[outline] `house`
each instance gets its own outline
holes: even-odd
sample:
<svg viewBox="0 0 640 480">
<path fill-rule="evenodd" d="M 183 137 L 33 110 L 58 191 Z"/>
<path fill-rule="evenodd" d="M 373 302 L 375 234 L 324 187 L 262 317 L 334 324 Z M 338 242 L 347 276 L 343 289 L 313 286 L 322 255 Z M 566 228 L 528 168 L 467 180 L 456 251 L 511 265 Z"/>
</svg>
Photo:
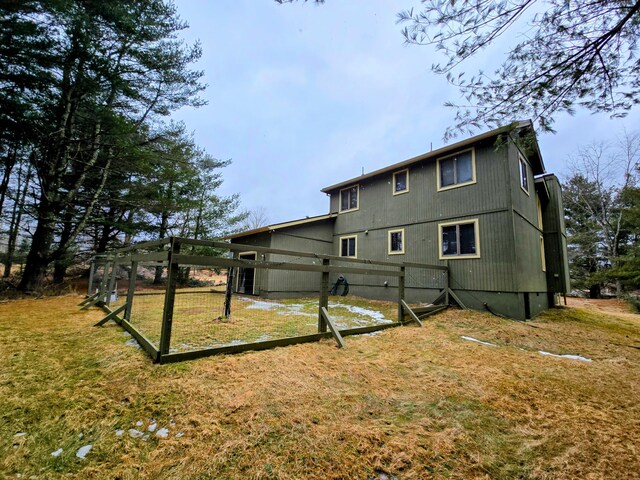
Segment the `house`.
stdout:
<svg viewBox="0 0 640 480">
<path fill-rule="evenodd" d="M 527 121 L 488 132 L 363 175 L 340 182 L 322 189 L 330 198 L 329 214 L 264 227 L 230 236 L 232 242 L 259 246 L 366 259 L 448 265 L 451 288 L 467 307 L 482 310 L 487 309 L 517 319 L 527 319 L 554 305 L 557 295 L 566 293 L 569 288 L 565 227 L 560 184 L 554 175 L 546 172 L 531 123 Z M 257 271 L 242 269 L 235 284 L 236 292 L 271 297 L 295 296 L 318 293 L 318 275 L 310 272 Z M 396 299 L 395 279 L 369 279 L 353 275 L 349 277 L 350 293 L 370 298 Z M 439 295 L 438 279 L 419 272 L 407 275 L 406 299 L 410 302 L 428 302 Z M 259 259 L 257 253 L 245 252 L 240 258 Z M 269 254 L 269 261 L 278 261 L 278 255 Z"/>
</svg>

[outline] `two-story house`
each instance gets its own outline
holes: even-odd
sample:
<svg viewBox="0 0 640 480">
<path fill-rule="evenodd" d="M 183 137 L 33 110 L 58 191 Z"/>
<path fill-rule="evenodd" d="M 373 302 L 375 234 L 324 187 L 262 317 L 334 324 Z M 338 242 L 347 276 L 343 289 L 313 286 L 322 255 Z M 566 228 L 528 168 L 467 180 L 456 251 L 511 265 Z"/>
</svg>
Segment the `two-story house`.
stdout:
<svg viewBox="0 0 640 480">
<path fill-rule="evenodd" d="M 322 189 L 330 198 L 329 214 L 268 226 L 228 237 L 235 243 L 375 260 L 449 265 L 451 288 L 467 307 L 484 310 L 488 307 L 493 311 L 518 319 L 528 318 L 553 305 L 555 295 L 568 292 L 569 283 L 564 222 L 560 185 L 555 175 L 546 173 L 530 121 L 491 131 Z M 318 292 L 318 275 L 306 272 L 258 271 L 244 268 L 236 278 L 236 292 L 272 297 L 298 296 Z M 349 279 L 350 293 L 370 298 L 396 299 L 394 279 L 370 279 L 352 275 Z M 416 272 L 414 279 L 408 278 L 406 296 L 409 302 L 428 302 L 439 295 L 438 280 Z M 257 259 L 258 253 L 245 252 L 240 258 Z M 278 255 L 269 254 L 268 260 L 277 261 Z"/>
</svg>

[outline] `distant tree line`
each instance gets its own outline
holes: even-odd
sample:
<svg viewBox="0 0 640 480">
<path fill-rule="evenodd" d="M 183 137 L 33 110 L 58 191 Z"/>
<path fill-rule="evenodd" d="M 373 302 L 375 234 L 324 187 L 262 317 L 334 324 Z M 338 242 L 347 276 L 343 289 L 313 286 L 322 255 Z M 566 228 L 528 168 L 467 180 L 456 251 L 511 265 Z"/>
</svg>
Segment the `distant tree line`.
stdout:
<svg viewBox="0 0 640 480">
<path fill-rule="evenodd" d="M 630 134 L 625 132 L 615 144 L 593 143 L 581 149 L 571 162 L 571 173 L 564 183 L 563 196 L 565 210 L 572 288 L 588 291 L 591 297 L 598 298 L 603 287 L 609 287 L 618 295 L 623 295 L 627 292 L 640 289 L 640 187 L 640 133 Z"/>
<path fill-rule="evenodd" d="M 144 239 L 162 238 L 172 234 L 199 238 L 221 236 L 229 226 L 242 220 L 236 196 L 224 197 L 215 194 L 222 181 L 221 170 L 229 162 L 216 160 L 197 147 L 184 125 L 167 120 L 169 114 L 180 108 L 201 106 L 202 73 L 190 67 L 201 55 L 199 44 L 188 46 L 177 35 L 187 26 L 178 18 L 174 3 L 164 0 L 0 0 L 0 153 L 2 174 L 0 184 L 0 249 L 6 277 L 16 259 L 25 263 L 18 289 L 25 291 L 37 290 L 51 271 L 55 282 L 61 282 L 69 266 L 87 252 L 98 252 Z"/>
</svg>

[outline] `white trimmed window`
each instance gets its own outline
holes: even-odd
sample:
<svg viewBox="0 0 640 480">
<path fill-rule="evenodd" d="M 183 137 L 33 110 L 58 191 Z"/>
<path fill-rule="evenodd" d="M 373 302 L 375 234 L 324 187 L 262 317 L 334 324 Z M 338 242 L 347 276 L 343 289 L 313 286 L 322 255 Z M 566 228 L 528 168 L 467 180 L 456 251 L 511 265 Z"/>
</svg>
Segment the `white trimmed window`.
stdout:
<svg viewBox="0 0 640 480">
<path fill-rule="evenodd" d="M 340 191 L 340 207 L 339 211 L 344 212 L 353 211 L 358 209 L 359 201 L 359 185 L 355 185 L 347 188 Z"/>
<path fill-rule="evenodd" d="M 409 173 L 408 169 L 400 171 L 393 174 L 393 195 L 396 195 L 406 193 L 409 191 Z"/>
<path fill-rule="evenodd" d="M 404 239 L 404 229 L 397 229 L 393 230 L 388 230 L 388 254 L 392 255 L 395 254 L 405 254 Z"/>
<path fill-rule="evenodd" d="M 350 257 L 357 258 L 357 236 L 346 236 L 344 237 L 340 237 L 340 257 Z"/>
<path fill-rule="evenodd" d="M 539 236 L 540 243 L 541 263 L 541 267 L 543 272 L 546 272 L 546 262 L 545 253 L 544 240 L 543 236 Z"/>
<path fill-rule="evenodd" d="M 480 258 L 478 220 L 474 219 L 469 221 L 453 222 L 439 224 L 439 246 L 440 250 L 439 255 L 440 259 Z"/>
<path fill-rule="evenodd" d="M 437 165 L 438 189 L 439 191 L 471 184 L 476 183 L 475 150 L 473 148 L 437 159 Z"/>
<path fill-rule="evenodd" d="M 519 161 L 520 181 L 520 185 L 522 189 L 525 193 L 529 194 L 529 186 L 528 171 L 527 164 L 523 157 L 519 154 Z"/>
</svg>

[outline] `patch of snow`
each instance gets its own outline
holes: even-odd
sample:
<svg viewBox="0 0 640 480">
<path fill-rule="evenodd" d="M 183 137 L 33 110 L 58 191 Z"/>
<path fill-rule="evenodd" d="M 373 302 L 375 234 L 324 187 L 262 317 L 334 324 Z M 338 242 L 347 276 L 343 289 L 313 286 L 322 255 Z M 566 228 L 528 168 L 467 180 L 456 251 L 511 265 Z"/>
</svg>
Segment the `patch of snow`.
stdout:
<svg viewBox="0 0 640 480">
<path fill-rule="evenodd" d="M 549 352 L 543 351 L 539 351 L 539 354 L 547 356 L 549 356 L 561 358 L 565 358 L 582 361 L 585 362 L 592 362 L 592 360 L 588 358 L 579 355 L 561 354 L 554 354 Z"/>
<path fill-rule="evenodd" d="M 27 433 L 25 432 L 19 432 L 15 434 L 14 437 L 23 437 L 27 435 Z"/>
<path fill-rule="evenodd" d="M 167 438 L 169 434 L 169 430 L 166 428 L 161 428 L 157 431 L 156 436 L 162 438 Z"/>
<path fill-rule="evenodd" d="M 150 434 L 145 434 L 142 438 L 143 441 L 145 441 L 149 439 L 150 438 Z"/>
<path fill-rule="evenodd" d="M 147 429 L 149 432 L 153 432 L 155 431 L 157 427 L 157 422 L 156 424 L 155 422 L 150 425 L 149 425 Z"/>
<path fill-rule="evenodd" d="M 51 456 L 56 457 L 60 456 L 62 454 L 63 450 L 64 449 L 60 448 L 59 449 L 51 453 Z"/>
<path fill-rule="evenodd" d="M 129 332 L 125 331 L 123 331 L 123 335 L 126 337 L 131 337 L 131 334 Z"/>
<path fill-rule="evenodd" d="M 116 430 L 115 434 L 117 435 L 115 436 L 122 436 L 124 434 L 124 430 Z"/>
<path fill-rule="evenodd" d="M 356 306 L 338 303 L 329 302 L 329 308 L 343 308 L 351 313 L 362 316 L 371 318 L 378 323 L 382 324 L 387 323 L 393 323 L 393 321 L 386 318 L 382 313 L 378 311 Z M 354 321 L 351 319 L 347 319 L 351 322 Z M 357 321 L 355 323 L 363 323 Z"/>
<path fill-rule="evenodd" d="M 262 342 L 267 341 L 273 338 L 271 337 L 273 336 L 266 334 L 259 337 L 254 340 L 256 342 Z"/>
<path fill-rule="evenodd" d="M 132 338 L 125 342 L 125 345 L 137 348 L 137 349 L 141 349 L 141 348 L 137 341 L 133 338 Z"/>
<path fill-rule="evenodd" d="M 76 452 L 76 457 L 80 458 L 81 459 L 85 459 L 86 456 L 92 448 L 92 445 L 86 445 L 82 447 Z"/>
<path fill-rule="evenodd" d="M 180 438 L 184 436 L 184 433 L 182 432 L 180 432 L 175 435 L 176 438 Z"/>
<path fill-rule="evenodd" d="M 85 436 L 84 435 L 83 433 L 79 433 L 78 436 L 79 439 L 81 439 Z"/>
<path fill-rule="evenodd" d="M 136 422 L 136 426 L 142 426 L 144 424 L 142 420 L 140 420 Z"/>
<path fill-rule="evenodd" d="M 133 438 L 139 438 L 143 437 L 144 433 L 138 430 L 134 429 L 129 429 L 128 434 Z"/>
<path fill-rule="evenodd" d="M 241 345 L 248 343 L 246 342 L 241 340 L 235 339 L 233 340 L 232 340 L 226 344 L 224 344 L 228 346 Z"/>
<path fill-rule="evenodd" d="M 459 337 L 461 338 L 470 341 L 476 342 L 484 345 L 491 346 L 496 346 L 495 344 L 479 340 L 472 337 L 464 336 Z"/>
</svg>

